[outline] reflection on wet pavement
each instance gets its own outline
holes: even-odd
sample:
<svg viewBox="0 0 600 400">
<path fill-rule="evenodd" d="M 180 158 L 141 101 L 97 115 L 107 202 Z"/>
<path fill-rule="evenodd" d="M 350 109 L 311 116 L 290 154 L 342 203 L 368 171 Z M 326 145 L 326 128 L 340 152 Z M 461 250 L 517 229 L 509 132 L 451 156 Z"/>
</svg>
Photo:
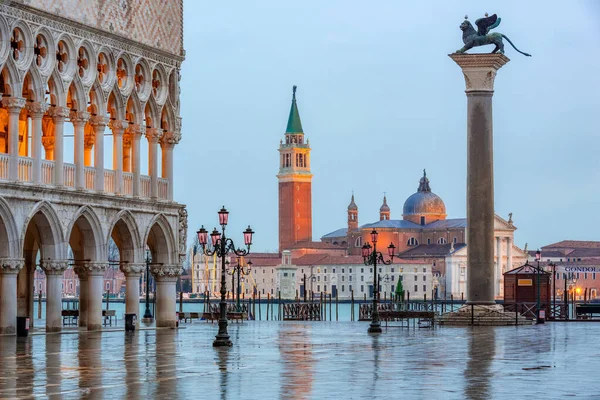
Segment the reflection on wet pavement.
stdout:
<svg viewBox="0 0 600 400">
<path fill-rule="evenodd" d="M 595 337 L 600 325 L 587 323 L 549 323 L 542 326 L 489 328 L 439 328 L 432 330 L 389 328 L 381 336 L 366 335 L 367 324 L 353 322 L 289 322 L 247 322 L 230 326 L 230 334 L 235 346 L 229 349 L 213 349 L 212 344 L 217 325 L 195 323 L 178 330 L 150 330 L 127 334 L 120 332 L 36 335 L 28 338 L 0 336 L 0 398 L 48 397 L 52 398 L 143 399 L 155 398 L 174 399 L 192 396 L 211 399 L 232 399 L 417 398 L 470 399 L 519 398 L 596 397 L 598 384 L 593 372 L 600 366 L 600 350 L 589 341 Z"/>
</svg>

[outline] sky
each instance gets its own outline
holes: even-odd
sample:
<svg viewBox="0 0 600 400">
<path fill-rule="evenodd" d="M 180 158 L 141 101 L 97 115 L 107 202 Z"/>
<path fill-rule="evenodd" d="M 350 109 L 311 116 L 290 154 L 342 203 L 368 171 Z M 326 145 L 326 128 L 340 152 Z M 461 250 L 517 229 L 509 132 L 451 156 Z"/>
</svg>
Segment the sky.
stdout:
<svg viewBox="0 0 600 400">
<path fill-rule="evenodd" d="M 600 240 L 600 127 L 600 1 L 463 1 L 459 3 L 438 1 L 398 1 L 308 0 L 292 2 L 278 0 L 209 2 L 188 0 L 184 4 L 184 45 L 187 56 L 182 68 L 181 97 L 184 137 L 175 150 L 175 199 L 188 207 L 189 242 L 202 223 L 209 230 L 218 224 L 217 212 L 223 204 L 230 212 L 228 235 L 239 245 L 243 244 L 242 232 L 249 223 L 255 232 L 253 251 L 278 251 L 278 146 L 285 133 L 293 86 L 298 84 L 298 106 L 305 134 L 311 145 L 313 240 L 346 225 L 348 204 L 353 190 L 359 210 L 359 224 L 376 221 L 385 191 L 393 219 L 401 219 L 403 202 L 416 190 L 424 167 L 431 182 L 432 191 L 444 199 L 449 219 L 466 217 L 466 100 L 463 73 L 447 55 L 463 46 L 459 25 L 467 14 L 471 21 L 494 12 L 503 20 L 496 31 L 507 35 L 519 49 L 533 55 L 525 58 L 505 42 L 506 55 L 512 60 L 499 71 L 495 81 L 494 108 L 494 176 L 496 213 L 505 219 L 513 212 L 516 245 L 531 249 L 564 239 Z M 488 46 L 478 51 L 489 52 L 493 47 Z"/>
</svg>

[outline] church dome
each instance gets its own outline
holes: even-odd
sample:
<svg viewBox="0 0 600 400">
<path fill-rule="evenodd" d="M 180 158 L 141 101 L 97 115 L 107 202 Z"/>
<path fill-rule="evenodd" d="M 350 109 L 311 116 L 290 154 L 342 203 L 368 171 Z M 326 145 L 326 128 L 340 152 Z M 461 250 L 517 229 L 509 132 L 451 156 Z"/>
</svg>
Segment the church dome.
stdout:
<svg viewBox="0 0 600 400">
<path fill-rule="evenodd" d="M 404 219 L 412 220 L 414 219 L 416 223 L 422 223 L 416 220 L 420 217 L 426 217 L 427 223 L 446 218 L 446 208 L 442 199 L 431 191 L 429 184 L 429 182 L 424 169 L 424 174 L 420 181 L 418 191 L 412 195 L 405 201 L 403 209 L 403 215 Z"/>
</svg>

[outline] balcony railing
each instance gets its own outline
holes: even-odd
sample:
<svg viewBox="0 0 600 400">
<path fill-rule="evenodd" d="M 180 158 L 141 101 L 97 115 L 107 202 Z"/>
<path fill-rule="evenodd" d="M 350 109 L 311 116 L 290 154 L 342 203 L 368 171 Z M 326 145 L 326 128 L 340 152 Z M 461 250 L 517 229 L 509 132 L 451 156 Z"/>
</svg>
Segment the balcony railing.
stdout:
<svg viewBox="0 0 600 400">
<path fill-rule="evenodd" d="M 29 157 L 18 157 L 18 180 L 22 182 L 33 183 L 33 170 L 34 160 Z M 55 165 L 54 161 L 48 160 L 41 160 L 41 184 L 50 186 L 54 185 Z M 104 172 L 104 193 L 117 193 L 117 188 L 116 175 L 115 171 L 106 169 Z M 74 164 L 63 163 L 64 186 L 72 188 L 75 188 L 75 172 L 76 168 Z M 94 167 L 84 167 L 84 174 L 85 188 L 88 190 L 95 190 L 96 170 Z M 0 153 L 0 180 L 9 180 L 9 172 L 10 156 L 5 153 Z M 133 196 L 133 187 L 134 173 L 123 172 L 123 195 L 128 196 Z M 151 180 L 150 176 L 142 175 L 140 178 L 140 197 L 151 197 Z M 168 199 L 169 193 L 169 180 L 162 178 L 157 178 L 158 192 L 158 198 L 163 199 Z"/>
</svg>

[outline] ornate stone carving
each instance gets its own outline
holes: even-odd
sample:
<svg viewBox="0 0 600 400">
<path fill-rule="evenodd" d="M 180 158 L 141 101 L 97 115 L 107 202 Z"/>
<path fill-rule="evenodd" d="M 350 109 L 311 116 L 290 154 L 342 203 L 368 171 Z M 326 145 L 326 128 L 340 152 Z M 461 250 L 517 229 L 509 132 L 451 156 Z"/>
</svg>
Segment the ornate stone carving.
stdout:
<svg viewBox="0 0 600 400">
<path fill-rule="evenodd" d="M 91 116 L 89 120 L 91 125 L 95 127 L 98 126 L 105 126 L 109 125 L 110 121 L 110 119 L 106 117 L 94 115 L 95 116 Z"/>
<path fill-rule="evenodd" d="M 54 148 L 55 140 L 54 136 L 43 136 L 42 139 L 42 145 L 43 145 L 45 150 L 48 151 L 52 150 Z"/>
<path fill-rule="evenodd" d="M 50 106 L 46 103 L 36 102 L 31 102 L 26 104 L 26 107 L 29 112 L 32 116 L 33 117 L 41 117 L 48 111 L 49 107 Z"/>
<path fill-rule="evenodd" d="M 94 146 L 95 142 L 95 134 L 92 130 L 92 132 L 86 133 L 84 136 L 84 148 L 89 149 L 90 149 Z"/>
<path fill-rule="evenodd" d="M 75 265 L 73 268 L 74 271 L 77 275 L 80 280 L 87 280 L 88 276 L 88 272 L 84 265 Z"/>
<path fill-rule="evenodd" d="M 187 240 L 188 220 L 188 214 L 186 208 L 181 208 L 178 213 L 179 215 L 179 254 L 181 260 L 182 255 L 185 259 Z"/>
<path fill-rule="evenodd" d="M 21 269 L 23 268 L 24 264 L 24 259 L 0 259 L 0 272 L 3 274 L 18 274 Z"/>
<path fill-rule="evenodd" d="M 2 105 L 8 109 L 9 113 L 20 113 L 21 109 L 25 106 L 26 102 L 27 101 L 23 98 L 15 97 L 6 97 L 2 98 Z"/>
<path fill-rule="evenodd" d="M 70 109 L 66 107 L 61 107 L 55 106 L 49 108 L 48 113 L 51 117 L 53 117 L 55 123 L 59 121 L 63 121 L 70 116 Z"/>
<path fill-rule="evenodd" d="M 123 133 L 129 126 L 129 122 L 125 120 L 111 120 L 108 125 L 111 130 L 116 134 L 123 134 Z"/>
<path fill-rule="evenodd" d="M 166 265 L 155 265 L 150 267 L 150 271 L 154 277 L 158 280 L 162 278 L 164 279 L 167 278 L 177 279 L 181 274 L 183 269 L 180 264 L 168 264 Z"/>
<path fill-rule="evenodd" d="M 154 143 L 158 143 L 161 138 L 163 134 L 163 130 L 162 129 L 154 128 L 146 128 L 146 131 L 145 135 L 149 142 Z"/>
<path fill-rule="evenodd" d="M 138 124 L 130 124 L 128 130 L 126 131 L 132 135 L 145 135 L 146 131 L 146 127 Z"/>
<path fill-rule="evenodd" d="M 461 68 L 465 78 L 466 88 L 466 92 L 481 91 L 493 92 L 494 82 L 497 70 L 507 63 L 510 60 L 502 54 L 451 54 L 450 56 Z"/>
<path fill-rule="evenodd" d="M 146 265 L 147 264 L 139 263 L 128 263 L 120 265 L 120 270 L 127 276 L 138 276 L 145 271 Z"/>
<path fill-rule="evenodd" d="M 73 111 L 69 114 L 69 118 L 74 125 L 82 124 L 86 124 L 90 118 L 90 113 L 86 111 Z"/>
<path fill-rule="evenodd" d="M 165 144 L 172 145 L 178 144 L 181 139 L 181 133 L 176 131 L 177 132 L 164 132 L 164 133 L 161 139 L 161 144 Z"/>
<path fill-rule="evenodd" d="M 126 149 L 130 149 L 132 145 L 133 136 L 131 133 L 127 132 L 123 135 L 123 148 Z"/>
<path fill-rule="evenodd" d="M 95 262 L 88 262 L 84 264 L 83 263 L 83 268 L 87 271 L 87 275 L 90 276 L 94 275 L 95 276 L 104 275 L 104 273 L 107 267 L 108 267 L 108 263 L 104 262 L 99 262 L 93 261 Z"/>
<path fill-rule="evenodd" d="M 69 265 L 68 260 L 40 260 L 41 267 L 44 271 L 46 275 L 62 275 Z"/>
</svg>

